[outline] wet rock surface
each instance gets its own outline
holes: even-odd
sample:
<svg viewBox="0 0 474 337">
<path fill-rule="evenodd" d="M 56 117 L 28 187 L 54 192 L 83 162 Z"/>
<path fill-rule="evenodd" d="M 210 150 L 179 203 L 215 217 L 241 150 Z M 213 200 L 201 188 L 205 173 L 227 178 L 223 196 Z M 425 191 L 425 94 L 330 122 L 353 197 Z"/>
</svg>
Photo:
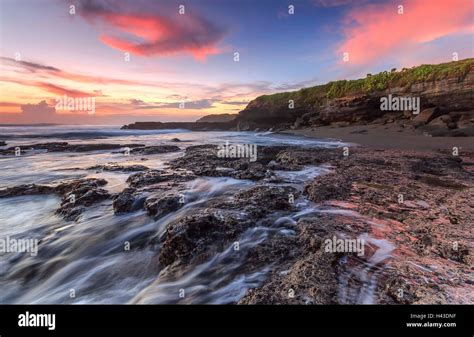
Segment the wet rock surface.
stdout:
<svg viewBox="0 0 474 337">
<path fill-rule="evenodd" d="M 12 187 L 5 188 L 0 190 L 0 198 L 20 196 L 27 195 L 35 195 L 50 194 L 55 192 L 54 187 L 50 186 L 43 185 L 29 184 L 23 184 L 25 185 L 20 185 Z"/>
<path fill-rule="evenodd" d="M 105 171 L 113 171 L 111 172 L 117 171 L 127 172 L 142 171 L 150 170 L 147 166 L 134 164 L 136 165 L 121 165 L 117 163 L 107 163 L 109 164 L 101 165 L 97 165 L 87 168 L 88 170 Z"/>
<path fill-rule="evenodd" d="M 40 185 L 30 184 L 11 187 L 0 190 L 0 198 L 29 195 L 56 194 L 62 196 L 62 200 L 60 206 L 55 213 L 62 215 L 65 219 L 74 221 L 78 219 L 82 212 L 88 207 L 110 197 L 109 192 L 102 188 L 107 182 L 105 179 L 87 178 L 84 179 L 77 179 L 58 184 L 54 186 L 46 185 Z"/>
<path fill-rule="evenodd" d="M 55 187 L 55 190 L 59 193 L 63 195 L 63 199 L 59 208 L 56 212 L 68 220 L 77 220 L 85 208 L 97 203 L 110 197 L 109 192 L 101 187 L 107 184 L 107 180 L 101 179 L 90 178 L 88 179 L 81 179 L 61 184 Z"/>
<path fill-rule="evenodd" d="M 383 275 L 388 279 L 387 289 L 380 289 L 378 302 L 387 303 L 448 303 L 454 301 L 463 301 L 456 294 L 456 288 L 472 287 L 467 283 L 467 271 L 472 264 L 472 243 L 472 236 L 468 234 L 472 216 L 472 201 L 474 176 L 472 166 L 474 158 L 472 152 L 461 155 L 393 151 L 395 150 L 375 151 L 357 149 L 350 156 L 331 162 L 335 167 L 334 173 L 316 179 L 306 186 L 305 191 L 311 200 L 320 203 L 342 200 L 353 205 L 356 211 L 367 216 L 388 221 L 387 228 L 379 233 L 390 240 L 398 247 L 390 269 Z M 394 284 L 399 285 L 405 295 L 394 297 Z M 428 270 L 438 270 L 435 277 L 426 278 Z M 453 278 L 440 277 L 444 272 L 457 276 Z"/>
<path fill-rule="evenodd" d="M 130 148 L 144 147 L 144 144 L 109 144 L 105 143 L 101 144 L 100 143 L 82 144 L 70 144 L 66 142 L 51 142 L 47 143 L 42 143 L 23 145 L 17 146 L 13 146 L 3 150 L 0 150 L 0 154 L 5 155 L 10 155 L 15 154 L 17 150 L 20 150 L 20 154 L 27 153 L 37 150 L 44 150 L 48 152 L 87 152 L 108 150 L 112 150 L 129 147 Z"/>
<path fill-rule="evenodd" d="M 175 211 L 182 207 L 183 203 L 182 196 L 174 194 L 170 194 L 166 195 L 162 195 L 158 197 L 151 197 L 147 199 L 145 203 L 145 207 L 149 215 L 156 219 L 158 219 L 167 214 Z"/>
<path fill-rule="evenodd" d="M 226 244 L 230 243 L 242 230 L 244 223 L 238 222 L 234 218 L 227 217 L 220 219 L 211 212 L 203 213 L 190 216 L 168 225 L 165 235 L 161 242 L 162 246 L 159 257 L 160 264 L 165 267 L 174 262 L 180 264 L 185 264 L 190 262 L 192 258 L 199 257 L 202 262 L 224 248 Z"/>
<path fill-rule="evenodd" d="M 150 170 L 142 172 L 133 174 L 127 179 L 127 183 L 132 187 L 143 187 L 148 185 L 152 185 L 163 182 L 168 181 L 177 182 L 188 181 L 194 179 L 195 177 L 192 173 L 182 170 L 170 171 L 172 170 Z"/>
<path fill-rule="evenodd" d="M 277 167 L 281 169 L 289 168 L 283 165 L 278 166 L 275 162 L 279 153 L 291 147 L 285 146 L 262 146 L 257 147 L 257 155 L 255 159 L 247 158 L 237 158 L 221 157 L 218 155 L 219 149 L 217 145 L 196 145 L 187 148 L 183 157 L 171 161 L 170 168 L 180 168 L 192 171 L 199 176 L 207 176 L 216 177 L 229 176 L 238 179 L 260 180 L 268 176 L 268 169 Z"/>
<path fill-rule="evenodd" d="M 158 154 L 176 152 L 181 151 L 181 150 L 178 146 L 172 145 L 160 145 L 156 146 L 147 146 L 143 147 L 135 148 L 130 151 L 133 154 L 143 154 L 141 155 Z"/>
<path fill-rule="evenodd" d="M 253 187 L 246 191 L 236 193 L 230 200 L 213 200 L 197 214 L 188 216 L 170 224 L 160 239 L 161 243 L 160 262 L 164 267 L 172 263 L 180 265 L 185 265 L 191 261 L 195 263 L 202 262 L 217 252 L 230 244 L 245 230 L 268 220 L 267 215 L 274 219 L 277 214 L 287 214 L 293 209 L 293 205 L 288 201 L 288 194 L 293 193 L 297 195 L 297 191 L 292 187 L 270 186 L 261 185 Z M 173 198 L 172 205 L 174 209 L 180 207 L 179 200 Z M 170 205 L 169 199 L 164 198 L 166 207 Z"/>
<path fill-rule="evenodd" d="M 259 264 L 273 262 L 275 266 L 266 281 L 261 287 L 252 289 L 240 300 L 238 304 L 336 304 L 341 303 L 339 296 L 340 286 L 339 275 L 342 271 L 339 266 L 342 262 L 342 257 L 353 253 L 337 253 L 325 251 L 324 241 L 342 233 L 355 237 L 367 229 L 363 223 L 353 224 L 351 220 L 343 216 L 319 213 L 301 219 L 291 225 L 294 235 L 266 242 L 249 254 L 250 263 Z"/>
<path fill-rule="evenodd" d="M 134 188 L 125 188 L 123 191 L 117 194 L 113 198 L 113 207 L 115 213 L 125 213 L 135 211 L 141 209 L 145 201 L 146 197 L 142 195 L 142 193 L 138 191 Z"/>
</svg>

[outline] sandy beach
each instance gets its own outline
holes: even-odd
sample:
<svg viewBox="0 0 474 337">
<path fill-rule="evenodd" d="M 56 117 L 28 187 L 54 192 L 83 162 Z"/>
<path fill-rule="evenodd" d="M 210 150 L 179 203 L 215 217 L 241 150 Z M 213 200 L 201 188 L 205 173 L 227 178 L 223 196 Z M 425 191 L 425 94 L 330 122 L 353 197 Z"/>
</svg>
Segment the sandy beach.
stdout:
<svg viewBox="0 0 474 337">
<path fill-rule="evenodd" d="M 425 134 L 420 130 L 404 128 L 394 124 L 380 125 L 382 124 L 373 124 L 371 125 L 356 125 L 344 127 L 336 127 L 326 126 L 293 130 L 286 130 L 281 132 L 284 133 L 315 138 L 327 138 L 340 140 L 346 142 L 358 144 L 364 147 L 373 148 L 424 151 L 452 151 L 453 147 L 458 147 L 460 152 L 467 151 L 469 152 L 474 151 L 474 142 L 472 137 L 433 137 Z"/>
</svg>

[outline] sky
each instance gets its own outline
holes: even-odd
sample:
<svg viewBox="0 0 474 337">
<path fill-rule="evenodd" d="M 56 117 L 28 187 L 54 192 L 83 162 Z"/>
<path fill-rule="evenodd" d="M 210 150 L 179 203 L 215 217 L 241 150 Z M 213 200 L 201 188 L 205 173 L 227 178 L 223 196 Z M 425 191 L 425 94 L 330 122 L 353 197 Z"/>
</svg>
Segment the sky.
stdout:
<svg viewBox="0 0 474 337">
<path fill-rule="evenodd" d="M 164 0 L 0 0 L 0 123 L 123 124 L 138 121 L 192 121 L 207 114 L 238 113 L 251 100 L 261 95 L 294 90 L 335 80 L 360 78 L 369 73 L 430 63 L 451 62 L 455 52 L 459 60 L 474 57 L 474 0 Z"/>
</svg>

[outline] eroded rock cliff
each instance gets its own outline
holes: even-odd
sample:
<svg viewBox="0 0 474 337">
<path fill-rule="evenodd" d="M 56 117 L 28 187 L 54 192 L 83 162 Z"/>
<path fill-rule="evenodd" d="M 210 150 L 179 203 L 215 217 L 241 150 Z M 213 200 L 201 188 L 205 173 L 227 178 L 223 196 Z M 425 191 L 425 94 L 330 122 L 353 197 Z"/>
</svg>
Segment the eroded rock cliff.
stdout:
<svg viewBox="0 0 474 337">
<path fill-rule="evenodd" d="M 241 112 L 236 120 L 238 129 L 243 130 L 266 127 L 277 128 L 331 125 L 344 126 L 355 124 L 365 124 L 374 122 L 387 123 L 403 120 L 414 127 L 427 126 L 428 131 L 433 132 L 469 128 L 473 128 L 473 118 L 474 58 L 460 61 L 434 65 L 424 65 L 398 71 L 394 70 L 373 75 L 368 74 L 365 79 L 337 81 L 297 91 L 261 96 L 250 102 L 246 108 Z M 412 111 L 399 109 L 385 110 L 381 109 L 381 98 L 390 96 L 419 99 L 419 111 Z M 435 108 L 435 115 L 432 110 L 425 111 L 431 108 Z"/>
</svg>

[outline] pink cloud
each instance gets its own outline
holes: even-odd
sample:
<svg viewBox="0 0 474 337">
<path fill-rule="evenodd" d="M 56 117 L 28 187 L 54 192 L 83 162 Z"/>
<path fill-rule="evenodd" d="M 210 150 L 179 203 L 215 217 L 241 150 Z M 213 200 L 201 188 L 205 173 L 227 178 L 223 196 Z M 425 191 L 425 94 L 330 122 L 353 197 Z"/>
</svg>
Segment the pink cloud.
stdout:
<svg viewBox="0 0 474 337">
<path fill-rule="evenodd" d="M 194 14 L 188 13 L 180 16 L 176 11 L 171 15 L 166 15 L 151 13 L 145 9 L 135 8 L 133 12 L 118 8 L 113 10 L 105 7 L 93 7 L 87 1 L 83 5 L 82 15 L 89 21 L 102 24 L 105 32 L 100 35 L 99 39 L 106 45 L 115 49 L 141 56 L 167 55 L 181 53 L 189 53 L 199 60 L 205 60 L 207 56 L 223 52 L 217 46 L 225 36 L 225 31 L 212 22 Z"/>
<path fill-rule="evenodd" d="M 52 93 L 56 95 L 66 95 L 70 97 L 93 97 L 102 96 L 101 92 L 90 93 L 78 90 L 66 88 L 62 86 L 56 85 L 51 83 L 43 82 L 36 82 L 35 85 L 38 88 L 40 88 L 47 92 Z"/>
<path fill-rule="evenodd" d="M 473 32 L 473 26 L 474 6 L 472 0 L 411 0 L 388 4 L 368 5 L 354 8 L 348 12 L 343 22 L 343 31 L 345 38 L 342 44 L 338 47 L 337 51 L 341 58 L 344 51 L 349 53 L 349 65 L 360 65 L 369 64 L 381 59 L 398 54 L 405 54 L 410 51 L 414 51 L 422 44 L 443 37 L 456 34 Z M 403 5 L 403 14 L 398 14 L 398 4 Z M 447 55 L 452 54 L 447 51 Z"/>
<path fill-rule="evenodd" d="M 7 77 L 0 77 L 0 82 L 6 82 L 18 84 L 24 86 L 32 87 L 40 89 L 46 92 L 51 93 L 57 95 L 66 95 L 70 97 L 97 97 L 104 96 L 101 92 L 96 90 L 92 93 L 86 92 L 79 90 L 67 88 L 62 86 L 46 82 L 35 81 L 24 79 L 13 78 Z"/>
<path fill-rule="evenodd" d="M 11 67 L 16 71 L 23 74 L 26 73 L 32 73 L 36 74 L 40 77 L 54 79 L 54 78 L 70 80 L 85 83 L 111 84 L 130 85 L 139 85 L 143 83 L 135 81 L 105 77 L 81 74 L 80 73 L 70 72 L 51 66 L 28 61 L 17 61 L 12 58 L 4 57 L 0 57 L 0 65 L 5 65 Z"/>
</svg>

